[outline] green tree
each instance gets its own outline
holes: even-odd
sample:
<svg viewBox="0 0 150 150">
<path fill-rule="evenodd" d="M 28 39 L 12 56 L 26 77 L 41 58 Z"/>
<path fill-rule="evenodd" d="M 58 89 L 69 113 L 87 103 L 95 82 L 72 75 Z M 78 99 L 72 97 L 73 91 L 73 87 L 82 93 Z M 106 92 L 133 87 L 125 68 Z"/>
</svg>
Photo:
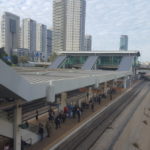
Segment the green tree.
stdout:
<svg viewBox="0 0 150 150">
<path fill-rule="evenodd" d="M 27 63 L 29 59 L 27 56 L 20 56 L 18 59 L 19 63 Z"/>
<path fill-rule="evenodd" d="M 18 57 L 15 55 L 13 55 L 12 58 L 12 63 L 16 65 L 17 63 L 18 65 Z"/>
<path fill-rule="evenodd" d="M 2 60 L 5 56 L 9 56 L 5 53 L 4 48 L 0 48 L 0 57 Z"/>
<path fill-rule="evenodd" d="M 4 48 L 0 48 L 0 59 L 2 59 L 6 64 L 11 65 L 11 61 L 10 63 L 7 59 L 8 56 L 4 50 Z"/>
</svg>

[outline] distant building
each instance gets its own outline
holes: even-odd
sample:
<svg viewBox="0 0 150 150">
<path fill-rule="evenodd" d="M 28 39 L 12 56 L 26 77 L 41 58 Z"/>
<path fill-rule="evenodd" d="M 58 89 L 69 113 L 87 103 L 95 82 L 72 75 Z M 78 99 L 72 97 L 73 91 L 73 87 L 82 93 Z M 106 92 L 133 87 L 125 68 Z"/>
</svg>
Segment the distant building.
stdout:
<svg viewBox="0 0 150 150">
<path fill-rule="evenodd" d="M 84 0 L 54 0 L 53 5 L 53 50 L 54 52 L 63 51 L 79 51 L 84 50 L 84 46 L 85 28 L 85 23 L 86 5 L 86 1 Z"/>
<path fill-rule="evenodd" d="M 5 52 L 10 56 L 12 55 L 13 51 L 13 49 L 19 48 L 19 34 L 20 30 L 19 32 L 20 24 L 20 17 L 11 13 L 7 12 L 4 12 L 1 17 L 0 20 L 0 47 L 4 47 Z"/>
<path fill-rule="evenodd" d="M 48 29 L 47 32 L 47 52 L 49 57 L 52 52 L 52 37 L 53 31 L 50 29 Z"/>
<path fill-rule="evenodd" d="M 22 31 L 20 26 L 19 31 L 19 48 L 22 48 Z"/>
<path fill-rule="evenodd" d="M 84 46 L 84 50 L 87 51 L 92 51 L 92 36 L 90 35 L 86 35 L 85 37 Z"/>
<path fill-rule="evenodd" d="M 37 24 L 36 33 L 36 51 L 41 52 L 44 54 L 45 60 L 47 60 L 47 26 L 42 24 Z"/>
<path fill-rule="evenodd" d="M 31 50 L 29 51 L 33 53 L 36 51 L 36 21 L 33 20 L 29 18 L 25 18 L 27 19 L 23 19 L 21 33 L 21 48 L 27 49 Z"/>
<path fill-rule="evenodd" d="M 84 0 L 69 0 L 67 1 L 66 14 L 66 46 L 66 51 L 82 51 L 84 50 L 84 46 L 85 30 L 85 23 L 86 5 L 86 1 Z"/>
<path fill-rule="evenodd" d="M 121 35 L 120 40 L 120 50 L 123 51 L 127 51 L 128 49 L 128 36 L 126 35 Z"/>
<path fill-rule="evenodd" d="M 65 18 L 66 10 L 66 0 L 54 0 L 53 3 L 53 38 L 52 36 L 53 40 L 52 47 L 53 52 L 62 51 L 66 50 L 65 49 L 65 28 L 66 22 L 65 24 L 66 20 Z"/>
<path fill-rule="evenodd" d="M 46 52 L 47 50 L 47 29 L 46 25 L 41 24 L 37 24 L 36 31 L 36 51 Z"/>
<path fill-rule="evenodd" d="M 30 58 L 30 54 L 29 49 L 28 49 L 18 48 L 20 49 L 15 49 L 13 50 L 13 54 L 19 57 L 24 56 Z"/>
</svg>

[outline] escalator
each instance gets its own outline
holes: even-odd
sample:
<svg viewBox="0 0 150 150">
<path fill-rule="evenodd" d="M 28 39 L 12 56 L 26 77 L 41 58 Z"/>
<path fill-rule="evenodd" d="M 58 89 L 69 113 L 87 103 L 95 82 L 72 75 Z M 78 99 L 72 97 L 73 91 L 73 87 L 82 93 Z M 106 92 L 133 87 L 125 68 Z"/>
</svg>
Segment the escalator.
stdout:
<svg viewBox="0 0 150 150">
<path fill-rule="evenodd" d="M 49 68 L 51 69 L 55 69 L 59 68 L 59 67 L 63 62 L 66 58 L 68 56 L 58 56 L 55 61 L 51 64 Z"/>
<path fill-rule="evenodd" d="M 117 71 L 130 71 L 132 69 L 132 65 L 133 63 L 134 57 L 128 56 L 124 56 L 126 57 L 123 57 Z"/>
<path fill-rule="evenodd" d="M 98 56 L 89 56 L 84 64 L 81 69 L 84 70 L 92 70 L 93 66 L 95 65 L 98 58 Z"/>
</svg>

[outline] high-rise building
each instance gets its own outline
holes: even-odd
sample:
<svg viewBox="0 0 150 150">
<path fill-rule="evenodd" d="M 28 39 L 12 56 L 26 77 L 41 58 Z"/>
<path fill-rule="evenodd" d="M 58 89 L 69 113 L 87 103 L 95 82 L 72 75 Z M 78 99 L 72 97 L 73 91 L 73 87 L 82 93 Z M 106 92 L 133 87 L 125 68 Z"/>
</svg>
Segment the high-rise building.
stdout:
<svg viewBox="0 0 150 150">
<path fill-rule="evenodd" d="M 86 35 L 85 37 L 84 46 L 84 50 L 87 51 L 92 51 L 92 36 L 90 35 Z"/>
<path fill-rule="evenodd" d="M 86 1 L 84 0 L 69 0 L 67 1 L 66 12 L 66 51 L 80 51 L 84 50 L 84 46 L 85 30 L 85 19 L 86 5 Z"/>
<path fill-rule="evenodd" d="M 62 51 L 66 50 L 65 49 L 65 35 L 66 19 L 66 15 L 65 17 L 66 11 L 66 0 L 54 0 L 53 3 L 53 34 L 52 39 L 53 37 L 52 50 L 53 52 Z"/>
<path fill-rule="evenodd" d="M 48 29 L 47 32 L 47 50 L 48 56 L 50 56 L 52 52 L 52 37 L 53 31 L 50 29 Z"/>
<path fill-rule="evenodd" d="M 23 19 L 21 33 L 21 48 L 28 49 L 29 49 L 30 53 L 32 53 L 36 51 L 36 21 L 33 20 L 29 18 L 25 18 L 27 19 Z"/>
<path fill-rule="evenodd" d="M 22 31 L 20 26 L 19 31 L 19 48 L 22 48 Z"/>
<path fill-rule="evenodd" d="M 79 51 L 84 50 L 84 46 L 85 28 L 85 23 L 86 5 L 86 1 L 84 0 L 54 0 L 53 5 L 53 50 L 54 52 L 61 51 Z"/>
<path fill-rule="evenodd" d="M 127 51 L 128 49 L 128 35 L 121 35 L 120 40 L 120 50 L 123 51 Z"/>
<path fill-rule="evenodd" d="M 36 31 L 36 51 L 47 52 L 47 29 L 46 25 L 41 24 L 37 24 Z"/>
<path fill-rule="evenodd" d="M 0 22 L 0 47 L 4 47 L 5 52 L 10 56 L 12 55 L 13 51 L 13 49 L 19 48 L 19 42 L 20 34 L 19 36 L 20 32 L 19 34 L 20 26 L 20 17 L 11 13 L 7 12 L 4 12 L 1 17 Z"/>
<path fill-rule="evenodd" d="M 41 52 L 42 56 L 42 59 L 46 61 L 47 59 L 47 26 L 42 24 L 37 24 L 36 31 L 36 50 L 37 52 Z"/>
</svg>

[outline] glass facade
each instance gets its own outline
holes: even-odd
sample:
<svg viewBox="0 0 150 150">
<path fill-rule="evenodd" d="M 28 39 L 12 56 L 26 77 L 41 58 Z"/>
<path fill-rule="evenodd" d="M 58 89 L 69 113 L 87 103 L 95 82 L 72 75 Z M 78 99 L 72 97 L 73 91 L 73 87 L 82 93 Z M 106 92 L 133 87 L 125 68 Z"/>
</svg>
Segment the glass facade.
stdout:
<svg viewBox="0 0 150 150">
<path fill-rule="evenodd" d="M 99 56 L 95 63 L 93 63 L 93 69 L 97 69 L 97 70 L 99 69 L 114 70 L 118 69 L 118 67 L 121 61 L 123 56 Z M 59 68 L 64 68 L 69 69 L 73 68 L 80 69 L 82 68 L 83 64 L 85 64 L 89 56 L 82 56 L 84 55 L 78 56 L 78 55 L 76 56 L 68 56 L 62 63 Z M 138 63 L 138 60 L 136 56 L 135 55 L 133 63 L 133 67 L 136 67 Z"/>
<path fill-rule="evenodd" d="M 81 67 L 86 61 L 88 57 L 89 56 L 68 56 L 65 61 L 64 61 L 60 67 L 61 68 L 68 68 L 66 69 L 73 68 L 81 68 Z"/>
<path fill-rule="evenodd" d="M 100 56 L 98 60 L 97 61 L 97 69 L 100 69 L 106 67 L 115 67 L 115 68 L 119 66 L 117 65 L 119 65 L 122 58 L 122 56 Z"/>
<path fill-rule="evenodd" d="M 122 58 L 122 56 L 102 56 L 98 57 L 98 58 L 96 62 L 97 69 L 103 68 L 106 67 L 117 67 L 119 65 Z M 86 61 L 88 57 L 89 56 L 68 56 L 63 62 L 60 66 L 60 68 L 65 68 L 67 69 L 72 68 L 76 68 L 80 69 L 82 66 Z"/>
</svg>

